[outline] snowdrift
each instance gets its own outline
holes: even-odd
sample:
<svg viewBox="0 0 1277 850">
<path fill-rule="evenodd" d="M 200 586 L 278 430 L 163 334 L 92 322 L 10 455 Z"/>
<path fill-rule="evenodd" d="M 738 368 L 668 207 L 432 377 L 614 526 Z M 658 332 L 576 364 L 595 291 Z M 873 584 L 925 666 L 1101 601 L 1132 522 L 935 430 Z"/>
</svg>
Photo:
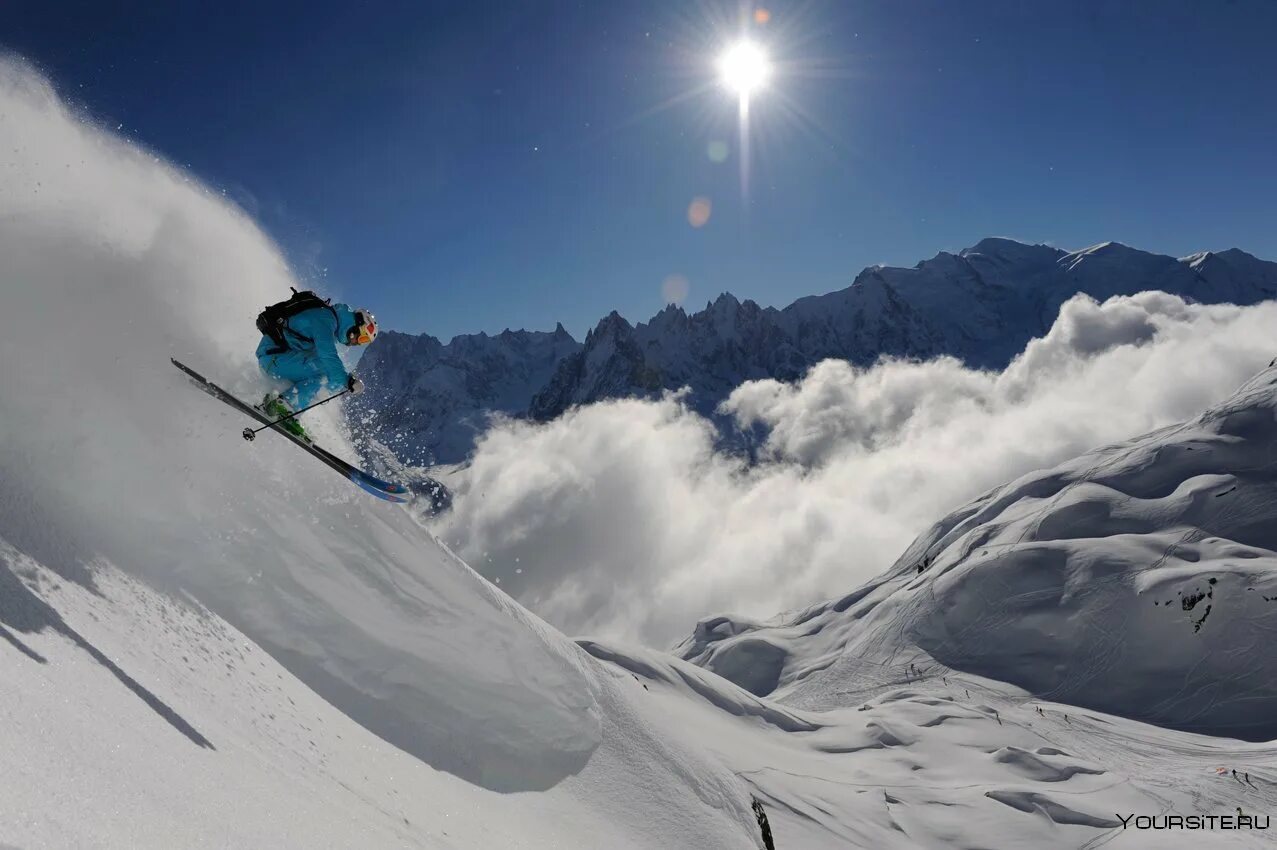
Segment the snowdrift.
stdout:
<svg viewBox="0 0 1277 850">
<path fill-rule="evenodd" d="M 787 704 L 822 707 L 845 705 L 847 685 L 886 668 L 926 662 L 1018 685 L 1041 698 L 1087 706 L 1174 728 L 1255 740 L 1277 738 L 1277 658 L 1267 649 L 1277 618 L 1277 460 L 1277 369 L 1270 367 L 1201 418 L 1082 455 L 1062 465 L 1024 476 L 953 512 L 916 541 L 886 575 L 844 597 L 766 625 L 736 622 L 726 617 L 705 620 L 680 648 L 681 656 Z"/>
<path fill-rule="evenodd" d="M 1235 815 L 1238 808 L 1252 815 L 1267 812 L 1277 799 L 1277 748 L 1150 727 L 1139 722 L 1030 697 L 1021 688 L 919 662 L 917 669 L 872 665 L 841 682 L 842 692 L 830 697 L 852 707 L 822 711 L 798 708 L 751 695 L 723 678 L 666 654 L 593 639 L 581 642 L 592 654 L 638 676 L 652 707 L 692 734 L 749 784 L 752 795 L 766 805 L 778 849 L 795 850 L 853 847 L 898 850 L 963 847 L 1090 848 L 1105 846 L 1192 848 L 1203 846 L 1201 832 L 1125 829 L 1120 818 L 1139 813 Z M 1269 832 L 1233 824 L 1232 831 L 1213 830 L 1208 845 L 1256 848 L 1270 845 Z"/>
<path fill-rule="evenodd" d="M 635 719 L 615 675 L 480 578 L 401 509 L 369 498 L 282 439 L 239 440 L 245 421 L 187 384 L 167 360 L 175 355 L 247 399 L 263 391 L 252 353 L 258 337 L 252 320 L 261 307 L 286 295 L 294 280 L 278 251 L 243 213 L 176 168 L 71 114 L 45 80 L 19 64 L 0 62 L 0 132 L 9 166 L 0 172 L 0 304 L 9 320 L 0 339 L 0 580 L 6 595 L 0 610 L 6 675 L 53 657 L 46 636 L 69 638 L 105 668 L 115 664 L 16 572 L 56 576 L 56 587 L 74 586 L 90 620 L 94 598 L 106 599 L 100 577 L 122 570 L 170 593 L 186 592 L 347 716 L 435 770 L 452 773 L 484 793 L 548 790 L 609 814 L 617 842 L 667 846 L 677 836 L 694 836 L 698 846 L 748 846 L 759 839 L 742 785 L 713 762 L 701 762 Z M 179 702 L 169 703 L 120 663 L 116 677 L 211 759 L 225 740 L 185 719 L 197 688 L 175 687 Z M 337 414 L 325 411 L 313 420 L 324 444 L 353 457 Z M 525 840 L 487 846 L 541 846 L 534 827 Z M 155 624 L 138 623 L 139 640 Z"/>
</svg>

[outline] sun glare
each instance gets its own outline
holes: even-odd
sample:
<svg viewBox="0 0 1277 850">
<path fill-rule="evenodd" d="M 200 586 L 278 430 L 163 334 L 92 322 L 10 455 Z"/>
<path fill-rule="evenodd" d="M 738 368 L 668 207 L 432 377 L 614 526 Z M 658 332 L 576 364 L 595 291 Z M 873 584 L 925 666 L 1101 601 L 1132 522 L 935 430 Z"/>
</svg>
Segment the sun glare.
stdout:
<svg viewBox="0 0 1277 850">
<path fill-rule="evenodd" d="M 742 97 L 746 98 L 766 84 L 771 74 L 771 64 L 765 52 L 755 43 L 748 41 L 741 41 L 728 49 L 720 56 L 717 65 L 720 78 L 724 85 Z"/>
</svg>

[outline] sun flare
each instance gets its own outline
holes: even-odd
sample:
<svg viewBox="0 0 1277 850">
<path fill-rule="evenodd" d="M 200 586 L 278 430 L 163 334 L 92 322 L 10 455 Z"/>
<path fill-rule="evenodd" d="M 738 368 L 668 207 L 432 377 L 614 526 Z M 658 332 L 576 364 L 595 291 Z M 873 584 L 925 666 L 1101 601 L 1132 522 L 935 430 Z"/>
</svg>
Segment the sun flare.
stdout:
<svg viewBox="0 0 1277 850">
<path fill-rule="evenodd" d="M 772 67 L 766 52 L 757 44 L 746 40 L 731 46 L 720 57 L 717 64 L 720 79 L 725 86 L 743 97 L 748 97 L 754 92 L 765 86 L 771 75 Z"/>
</svg>

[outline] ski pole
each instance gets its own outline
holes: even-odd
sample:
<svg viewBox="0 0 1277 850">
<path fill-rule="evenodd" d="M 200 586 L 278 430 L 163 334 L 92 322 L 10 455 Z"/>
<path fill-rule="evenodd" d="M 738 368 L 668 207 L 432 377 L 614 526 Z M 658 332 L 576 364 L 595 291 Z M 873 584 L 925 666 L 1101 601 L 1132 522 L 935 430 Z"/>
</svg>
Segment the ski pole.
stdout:
<svg viewBox="0 0 1277 850">
<path fill-rule="evenodd" d="M 242 434 L 243 438 L 247 441 L 253 441 L 257 433 L 261 431 L 293 418 L 313 408 L 320 406 L 350 392 L 350 389 L 345 389 L 327 398 L 312 404 L 302 409 L 289 414 L 256 429 L 249 428 L 245 428 Z"/>
</svg>

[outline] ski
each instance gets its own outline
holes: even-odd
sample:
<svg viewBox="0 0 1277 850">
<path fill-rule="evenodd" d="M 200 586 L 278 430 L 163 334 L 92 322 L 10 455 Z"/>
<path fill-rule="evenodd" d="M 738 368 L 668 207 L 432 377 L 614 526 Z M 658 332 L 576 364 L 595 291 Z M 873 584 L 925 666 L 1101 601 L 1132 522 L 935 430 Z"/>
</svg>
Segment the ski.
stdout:
<svg viewBox="0 0 1277 850">
<path fill-rule="evenodd" d="M 339 458 L 315 444 L 301 439 L 274 423 L 260 411 L 239 399 L 174 358 L 170 358 L 174 366 L 187 375 L 198 388 L 209 395 L 223 402 L 277 432 L 345 478 L 376 497 L 395 503 L 405 503 L 411 500 L 411 492 L 402 485 L 381 480 Z"/>
</svg>

